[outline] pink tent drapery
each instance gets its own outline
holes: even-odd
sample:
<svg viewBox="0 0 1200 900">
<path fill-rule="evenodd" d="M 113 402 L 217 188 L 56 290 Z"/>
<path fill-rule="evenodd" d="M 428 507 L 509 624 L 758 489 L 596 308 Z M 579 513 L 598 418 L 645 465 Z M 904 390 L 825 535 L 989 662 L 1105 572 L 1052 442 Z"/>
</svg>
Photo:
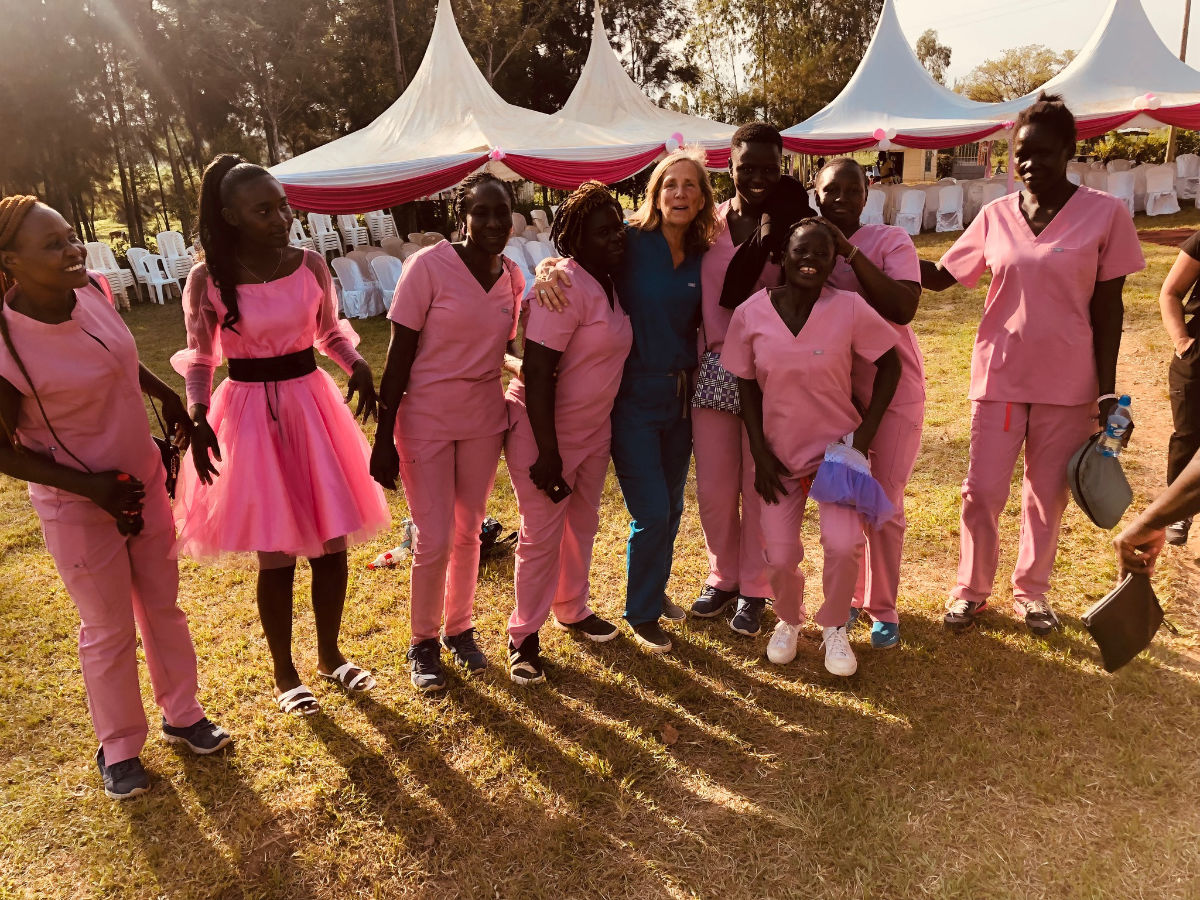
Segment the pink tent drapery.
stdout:
<svg viewBox="0 0 1200 900">
<path fill-rule="evenodd" d="M 426 174 L 402 180 L 379 184 L 346 186 L 285 184 L 285 190 L 291 205 L 307 211 L 331 214 L 350 214 L 388 208 L 440 192 L 454 186 L 468 174 L 485 163 L 488 158 L 486 154 L 481 154 L 476 158 Z"/>
</svg>

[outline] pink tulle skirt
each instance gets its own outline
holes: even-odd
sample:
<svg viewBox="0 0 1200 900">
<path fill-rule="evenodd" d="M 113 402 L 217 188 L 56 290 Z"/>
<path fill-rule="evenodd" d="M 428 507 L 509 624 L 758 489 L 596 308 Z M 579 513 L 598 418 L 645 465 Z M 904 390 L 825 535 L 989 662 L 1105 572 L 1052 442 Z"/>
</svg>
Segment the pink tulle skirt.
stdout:
<svg viewBox="0 0 1200 900">
<path fill-rule="evenodd" d="M 324 555 L 326 542 L 344 537 L 349 545 L 367 540 L 389 526 L 390 514 L 383 492 L 369 474 L 369 448 L 365 438 L 329 375 L 320 369 L 303 377 L 275 383 L 251 383 L 226 380 L 215 390 L 207 418 L 218 439 L 223 461 L 214 462 L 220 473 L 207 487 L 199 481 L 190 451 L 183 462 L 177 487 L 175 518 L 178 532 L 177 553 L 205 560 L 229 552 L 255 551 L 284 553 L 312 558 Z"/>
</svg>

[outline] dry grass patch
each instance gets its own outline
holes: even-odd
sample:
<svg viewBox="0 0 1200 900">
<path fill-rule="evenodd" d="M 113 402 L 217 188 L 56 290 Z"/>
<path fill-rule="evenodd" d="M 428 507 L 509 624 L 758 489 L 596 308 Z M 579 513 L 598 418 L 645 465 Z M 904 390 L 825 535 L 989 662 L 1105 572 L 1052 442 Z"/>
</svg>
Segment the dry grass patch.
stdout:
<svg viewBox="0 0 1200 900">
<path fill-rule="evenodd" d="M 549 684 L 524 690 L 506 680 L 503 629 L 511 604 L 511 561 L 490 564 L 481 577 L 477 621 L 494 665 L 478 679 L 455 676 L 444 698 L 417 697 L 406 681 L 408 572 L 368 572 L 364 565 L 399 532 L 354 550 L 344 646 L 377 673 L 381 685 L 371 698 L 355 701 L 317 685 L 325 715 L 304 721 L 282 717 L 271 704 L 268 655 L 256 621 L 251 565 L 182 566 L 182 591 L 200 656 L 203 700 L 237 738 L 233 752 L 206 761 L 179 754 L 152 736 L 144 753 L 155 790 L 141 801 L 118 807 L 99 793 L 75 645 L 76 614 L 53 569 L 21 486 L 0 478 L 0 709 L 0 896 L 95 897 L 876 897 L 1192 897 L 1200 895 L 1200 771 L 1194 747 L 1200 728 L 1200 689 L 1195 668 L 1194 559 L 1172 551 L 1157 582 L 1182 638 L 1161 637 L 1151 652 L 1114 677 L 1102 672 L 1077 616 L 1111 584 L 1115 571 L 1106 536 L 1069 510 L 1052 598 L 1067 628 L 1047 640 L 1033 638 L 1005 611 L 1017 528 L 1015 498 L 1006 511 L 996 612 L 971 636 L 945 635 L 939 615 L 957 563 L 958 491 L 966 466 L 969 355 L 983 287 L 925 296 L 916 325 L 927 363 L 929 398 L 924 446 L 908 495 L 910 527 L 901 603 L 904 645 L 898 651 L 873 653 L 859 630 L 860 673 L 848 681 L 826 675 L 811 631 L 793 665 L 776 669 L 762 657 L 765 639 L 743 640 L 719 621 L 676 628 L 678 653 L 661 659 L 638 652 L 626 637 L 597 647 L 547 629 L 543 639 Z M 1121 387 L 1134 393 L 1138 430 L 1127 464 L 1141 502 L 1161 484 L 1169 420 L 1164 379 L 1169 346 L 1158 325 L 1155 295 L 1176 251 L 1146 242 L 1149 270 L 1129 280 Z M 620 615 L 627 521 L 614 478 L 606 487 L 593 573 L 594 602 L 601 614 Z M 147 364 L 179 385 L 166 360 L 184 341 L 178 309 L 136 308 L 128 318 Z M 693 597 L 706 573 L 702 534 L 690 494 L 670 589 L 681 602 Z M 298 602 L 296 645 L 301 672 L 316 679 L 311 614 Z M 379 370 L 387 340 L 384 322 L 358 323 L 365 354 Z M 518 521 L 512 491 L 502 470 L 489 511 L 510 526 Z M 1200 214 L 1138 222 L 1144 227 L 1196 227 Z M 951 241 L 940 235 L 919 238 L 922 255 L 935 258 Z M 820 549 L 810 529 L 808 574 L 819 575 Z M 399 495 L 391 498 L 396 525 L 406 512 Z"/>
</svg>

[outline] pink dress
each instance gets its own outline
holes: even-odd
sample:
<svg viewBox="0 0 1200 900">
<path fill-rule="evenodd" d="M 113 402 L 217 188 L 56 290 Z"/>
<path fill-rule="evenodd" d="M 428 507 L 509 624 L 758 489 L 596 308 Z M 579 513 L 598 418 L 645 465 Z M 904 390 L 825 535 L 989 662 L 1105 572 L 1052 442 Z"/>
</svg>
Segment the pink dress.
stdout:
<svg viewBox="0 0 1200 900">
<path fill-rule="evenodd" d="M 309 251 L 295 272 L 265 284 L 238 285 L 240 319 L 235 330 L 220 328 L 227 310 L 203 263 L 192 269 L 183 296 L 189 348 L 172 356 L 172 366 L 187 378 L 187 403 L 209 405 L 208 416 L 224 460 L 215 463 L 220 473 L 208 487 L 200 482 L 189 452 L 185 459 L 178 483 L 175 516 L 179 532 L 178 552 L 203 559 L 227 552 L 250 551 L 283 553 L 311 558 L 323 555 L 329 542 L 345 537 L 349 544 L 367 540 L 388 526 L 391 517 L 382 491 L 369 474 L 369 446 L 331 377 L 319 368 L 301 377 L 272 382 L 243 382 L 227 379 L 210 395 L 213 372 L 224 358 L 271 358 L 315 347 L 349 373 L 361 357 L 354 348 L 359 338 L 347 322 L 338 318 L 337 299 L 323 258 Z"/>
</svg>

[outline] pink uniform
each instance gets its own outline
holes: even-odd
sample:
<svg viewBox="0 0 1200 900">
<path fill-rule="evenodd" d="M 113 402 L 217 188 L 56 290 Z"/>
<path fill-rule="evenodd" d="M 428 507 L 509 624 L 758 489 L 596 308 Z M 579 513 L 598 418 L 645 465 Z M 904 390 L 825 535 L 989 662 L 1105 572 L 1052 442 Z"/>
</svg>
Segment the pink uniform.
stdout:
<svg viewBox="0 0 1200 900">
<path fill-rule="evenodd" d="M 139 380 L 139 366 L 135 341 L 104 292 L 92 286 L 75 291 L 76 305 L 67 323 L 43 324 L 5 306 L 2 310 L 15 350 L 33 381 L 31 389 L 6 347 L 0 344 L 0 375 L 21 394 L 16 431 L 22 446 L 68 467 L 96 472 L 122 470 L 143 482 L 146 493 L 141 534 L 129 538 L 120 534 L 115 520 L 90 500 L 55 488 L 30 483 L 30 497 L 42 523 L 44 539 L 80 617 L 79 654 L 93 725 L 108 765 L 140 755 L 147 731 L 137 669 L 137 637 L 139 631 L 156 699 L 170 725 L 191 726 L 205 715 L 197 700 L 196 659 L 184 612 L 177 605 L 178 572 L 171 552 L 174 534 L 162 463 L 149 431 Z M 57 438 L 52 435 L 33 395 L 34 387 Z"/>
<path fill-rule="evenodd" d="M 767 291 L 759 291 L 735 311 L 722 353 L 722 366 L 739 377 L 756 380 L 763 393 L 763 429 L 767 444 L 791 474 L 782 480 L 787 493 L 775 504 L 760 505 L 765 559 L 778 618 L 797 626 L 804 620 L 804 575 L 798 570 L 804 554 L 800 534 L 810 480 L 823 458 L 826 446 L 858 427 L 862 420 L 852 401 L 852 368 L 855 360 L 875 361 L 897 343 L 897 333 L 858 294 L 826 287 L 798 335 L 793 335 L 774 306 Z M 824 565 L 823 578 L 824 603 L 815 618 L 821 626 L 843 626 L 848 617 L 865 537 L 862 516 L 845 506 L 819 504 Z"/>
<path fill-rule="evenodd" d="M 559 623 L 578 623 L 593 613 L 588 604 L 590 559 L 599 519 L 599 506 L 610 457 L 610 414 L 632 342 L 632 327 L 615 294 L 611 308 L 604 288 L 574 260 L 567 259 L 557 266 L 571 278 L 566 310 L 556 313 L 530 303 L 524 339 L 560 352 L 555 391 L 555 428 L 564 481 L 573 489 L 569 496 L 556 504 L 530 480 L 529 471 L 539 454 L 526 411 L 524 381 L 512 379 L 507 394 L 510 427 L 505 444 L 506 461 L 522 517 L 515 569 L 516 604 L 507 628 L 514 645 L 520 647 L 526 637 L 540 629 L 552 608 Z"/>
<path fill-rule="evenodd" d="M 450 243 L 443 241 L 408 258 L 389 311 L 391 321 L 421 333 L 405 393 L 397 412 L 395 435 L 400 459 L 400 473 L 416 532 L 412 569 L 411 604 L 412 643 L 437 637 L 444 613 L 446 635 L 459 634 L 471 627 L 480 548 L 479 534 L 508 422 L 500 376 L 507 343 L 514 337 L 525 280 L 514 264 L 502 256 L 503 271 L 493 287 L 485 291 Z"/>
<path fill-rule="evenodd" d="M 290 274 L 267 283 L 238 285 L 240 320 L 233 329 L 220 327 L 227 311 L 204 265 L 193 267 L 185 287 L 183 301 L 189 348 L 173 355 L 171 363 L 186 378 L 188 403 L 209 405 L 207 418 L 217 437 L 224 461 L 215 463 L 220 473 L 207 487 L 199 481 L 190 453 L 182 464 L 175 512 L 181 553 L 206 559 L 226 552 L 255 551 L 279 557 L 317 557 L 374 536 L 388 525 L 391 517 L 382 491 L 369 474 L 369 446 L 331 377 L 320 368 L 299 377 L 263 382 L 224 380 L 210 396 L 213 373 L 223 358 L 262 360 L 317 349 L 334 359 L 348 373 L 361 358 L 354 348 L 358 338 L 347 321 L 338 319 L 336 294 L 323 257 L 308 250 L 301 265 Z"/>
<path fill-rule="evenodd" d="M 854 605 L 865 609 L 874 620 L 893 623 L 899 621 L 896 608 L 905 529 L 904 492 L 919 452 L 925 400 L 923 359 L 912 326 L 888 323 L 897 333 L 896 348 L 902 364 L 901 378 L 893 399 L 881 422 L 869 454 L 872 472 L 897 510 L 895 517 L 878 527 L 868 526 L 866 551 L 856 587 Z M 919 258 L 910 236 L 900 227 L 884 225 L 863 225 L 848 239 L 868 259 L 893 280 L 920 283 Z M 869 401 L 875 372 L 875 364 L 856 360 L 852 376 L 855 396 L 864 404 Z M 829 286 L 864 294 L 850 264 L 840 257 L 828 281 Z"/>
<path fill-rule="evenodd" d="M 700 408 L 692 408 L 693 452 L 695 457 L 697 502 L 709 560 L 708 585 L 722 590 L 737 591 L 744 597 L 767 597 L 771 592 L 763 562 L 759 509 L 761 500 L 754 488 L 754 467 L 741 418 L 726 412 Z M 719 304 L 727 270 L 737 250 L 726 224 L 730 200 L 717 207 L 718 236 L 701 261 L 702 310 L 701 349 L 721 352 L 733 313 Z M 780 269 L 777 264 L 767 263 L 755 290 L 780 283 Z"/>
<path fill-rule="evenodd" d="M 998 520 L 1009 493 L 1012 471 L 1023 442 L 1025 457 L 1019 554 L 1013 577 L 1015 599 L 1041 600 L 1048 591 L 1060 524 L 1068 496 L 1065 472 L 1069 458 L 1096 426 L 1097 376 L 1089 305 L 1097 282 L 1123 277 L 1145 267 L 1136 231 L 1124 205 L 1113 196 L 1080 186 L 1041 234 L 1035 237 L 1021 211 L 1019 192 L 988 204 L 940 262 L 963 286 L 974 287 L 985 268 L 993 273 L 974 347 L 969 398 L 973 401 L 969 469 L 963 484 L 959 572 L 953 596 L 981 602 L 992 592 L 999 551 Z"/>
</svg>

